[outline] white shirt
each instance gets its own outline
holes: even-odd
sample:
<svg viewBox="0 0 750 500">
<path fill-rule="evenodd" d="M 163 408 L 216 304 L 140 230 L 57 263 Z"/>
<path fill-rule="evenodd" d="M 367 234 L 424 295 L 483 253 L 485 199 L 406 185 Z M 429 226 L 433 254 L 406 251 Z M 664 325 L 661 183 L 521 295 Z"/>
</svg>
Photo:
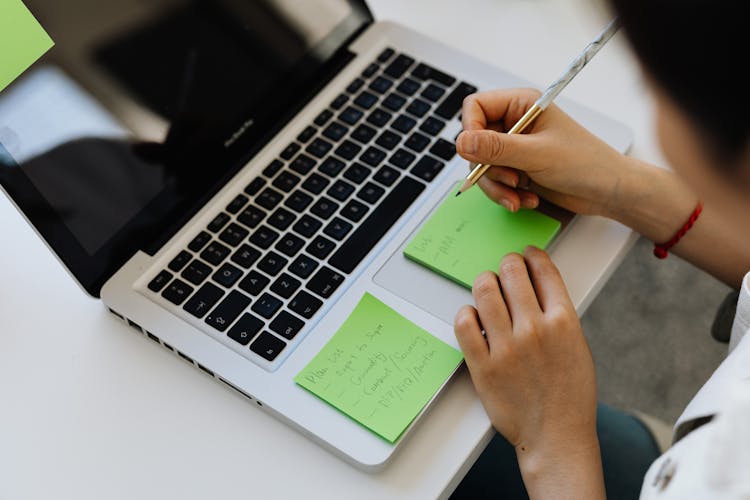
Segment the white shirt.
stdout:
<svg viewBox="0 0 750 500">
<path fill-rule="evenodd" d="M 728 356 L 687 406 L 675 425 L 675 431 L 683 424 L 697 418 L 715 416 L 712 420 L 689 433 L 675 444 L 653 463 L 645 477 L 640 496 L 641 500 L 694 499 L 741 499 L 750 500 L 750 332 L 750 271 L 743 280 L 732 330 Z"/>
</svg>

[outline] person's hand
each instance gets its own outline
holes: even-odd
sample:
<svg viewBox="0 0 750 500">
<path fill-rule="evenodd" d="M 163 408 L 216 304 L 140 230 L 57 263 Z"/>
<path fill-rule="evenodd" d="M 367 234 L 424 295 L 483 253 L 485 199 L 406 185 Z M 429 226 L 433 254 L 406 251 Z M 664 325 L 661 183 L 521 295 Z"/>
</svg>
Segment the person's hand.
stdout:
<svg viewBox="0 0 750 500">
<path fill-rule="evenodd" d="M 575 310 L 558 270 L 544 251 L 530 247 L 522 255 L 510 254 L 502 260 L 498 274 L 485 272 L 476 279 L 472 290 L 477 307 L 465 306 L 455 315 L 455 332 L 476 390 L 493 425 L 515 448 L 527 489 L 543 496 L 545 491 L 556 491 L 555 498 L 565 498 L 560 493 L 565 483 L 573 498 L 591 498 L 597 496 L 601 486 L 601 469 L 596 431 L 596 386 L 593 362 Z M 584 491 L 593 496 L 578 495 Z"/>
<path fill-rule="evenodd" d="M 618 176 L 628 159 L 592 134 L 553 104 L 543 111 L 523 134 L 508 135 L 502 132 L 509 130 L 535 102 L 541 93 L 530 89 L 514 89 L 483 92 L 470 95 L 464 101 L 462 111 L 463 132 L 456 138 L 457 153 L 471 162 L 493 164 L 478 182 L 478 186 L 492 199 L 513 211 L 522 208 L 536 208 L 540 196 L 575 213 L 607 215 L 607 204 L 616 203 Z"/>
</svg>

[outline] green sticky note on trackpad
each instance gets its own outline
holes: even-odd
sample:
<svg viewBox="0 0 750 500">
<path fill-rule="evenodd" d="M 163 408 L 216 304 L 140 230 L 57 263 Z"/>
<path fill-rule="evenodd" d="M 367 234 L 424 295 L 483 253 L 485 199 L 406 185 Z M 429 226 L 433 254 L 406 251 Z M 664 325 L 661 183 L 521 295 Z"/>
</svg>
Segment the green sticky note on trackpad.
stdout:
<svg viewBox="0 0 750 500">
<path fill-rule="evenodd" d="M 470 289 L 476 277 L 485 270 L 496 272 L 502 257 L 511 252 L 522 252 L 525 247 L 530 245 L 545 248 L 561 228 L 561 222 L 535 210 L 523 210 L 513 213 L 493 202 L 476 186 L 458 196 L 454 194 L 458 188 L 458 184 L 449 193 L 437 209 L 412 238 L 403 251 L 406 257 Z"/>
<path fill-rule="evenodd" d="M 0 92 L 54 45 L 51 39 L 20 0 L 0 0 Z"/>
<path fill-rule="evenodd" d="M 460 352 L 411 322 L 370 294 L 366 292 L 349 317 L 324 347 L 295 378 L 295 382 L 390 442 L 394 443 L 455 370 L 463 358 Z"/>
</svg>

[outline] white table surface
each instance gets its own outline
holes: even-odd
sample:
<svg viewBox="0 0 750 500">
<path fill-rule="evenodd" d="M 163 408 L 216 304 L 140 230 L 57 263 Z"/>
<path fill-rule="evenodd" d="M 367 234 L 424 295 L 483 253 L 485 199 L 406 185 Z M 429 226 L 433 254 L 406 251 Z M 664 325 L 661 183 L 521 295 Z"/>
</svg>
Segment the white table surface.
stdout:
<svg viewBox="0 0 750 500">
<path fill-rule="evenodd" d="M 448 496 L 489 438 L 491 429 L 465 372 L 460 373 L 388 467 L 376 475 L 360 472 L 140 335 L 105 311 L 100 302 L 84 294 L 4 196 L 0 196 L 0 443 L 0 499 L 46 499 L 223 498 L 435 498 Z M 436 37 L 543 86 L 554 78 L 608 20 L 598 0 L 373 0 L 369 3 L 378 19 L 391 19 Z M 651 109 L 641 77 L 620 32 L 565 91 L 565 95 L 624 122 L 636 133 L 632 155 L 654 162 L 661 162 L 652 134 Z M 573 299 L 581 314 L 633 243 L 635 234 L 618 224 L 598 218 L 578 218 L 571 234 L 582 243 L 562 247 L 552 255 L 562 270 Z"/>
</svg>

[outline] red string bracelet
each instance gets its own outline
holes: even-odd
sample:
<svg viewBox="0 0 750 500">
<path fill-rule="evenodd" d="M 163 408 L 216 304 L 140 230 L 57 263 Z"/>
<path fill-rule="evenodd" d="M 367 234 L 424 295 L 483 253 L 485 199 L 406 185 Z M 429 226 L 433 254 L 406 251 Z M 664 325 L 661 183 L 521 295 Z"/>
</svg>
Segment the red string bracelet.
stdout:
<svg viewBox="0 0 750 500">
<path fill-rule="evenodd" d="M 681 238 L 690 230 L 701 213 L 704 205 L 699 201 L 697 205 L 687 221 L 676 233 L 670 240 L 664 243 L 655 245 L 653 253 L 657 258 L 662 259 L 667 258 L 669 249 L 678 243 Z"/>
</svg>

